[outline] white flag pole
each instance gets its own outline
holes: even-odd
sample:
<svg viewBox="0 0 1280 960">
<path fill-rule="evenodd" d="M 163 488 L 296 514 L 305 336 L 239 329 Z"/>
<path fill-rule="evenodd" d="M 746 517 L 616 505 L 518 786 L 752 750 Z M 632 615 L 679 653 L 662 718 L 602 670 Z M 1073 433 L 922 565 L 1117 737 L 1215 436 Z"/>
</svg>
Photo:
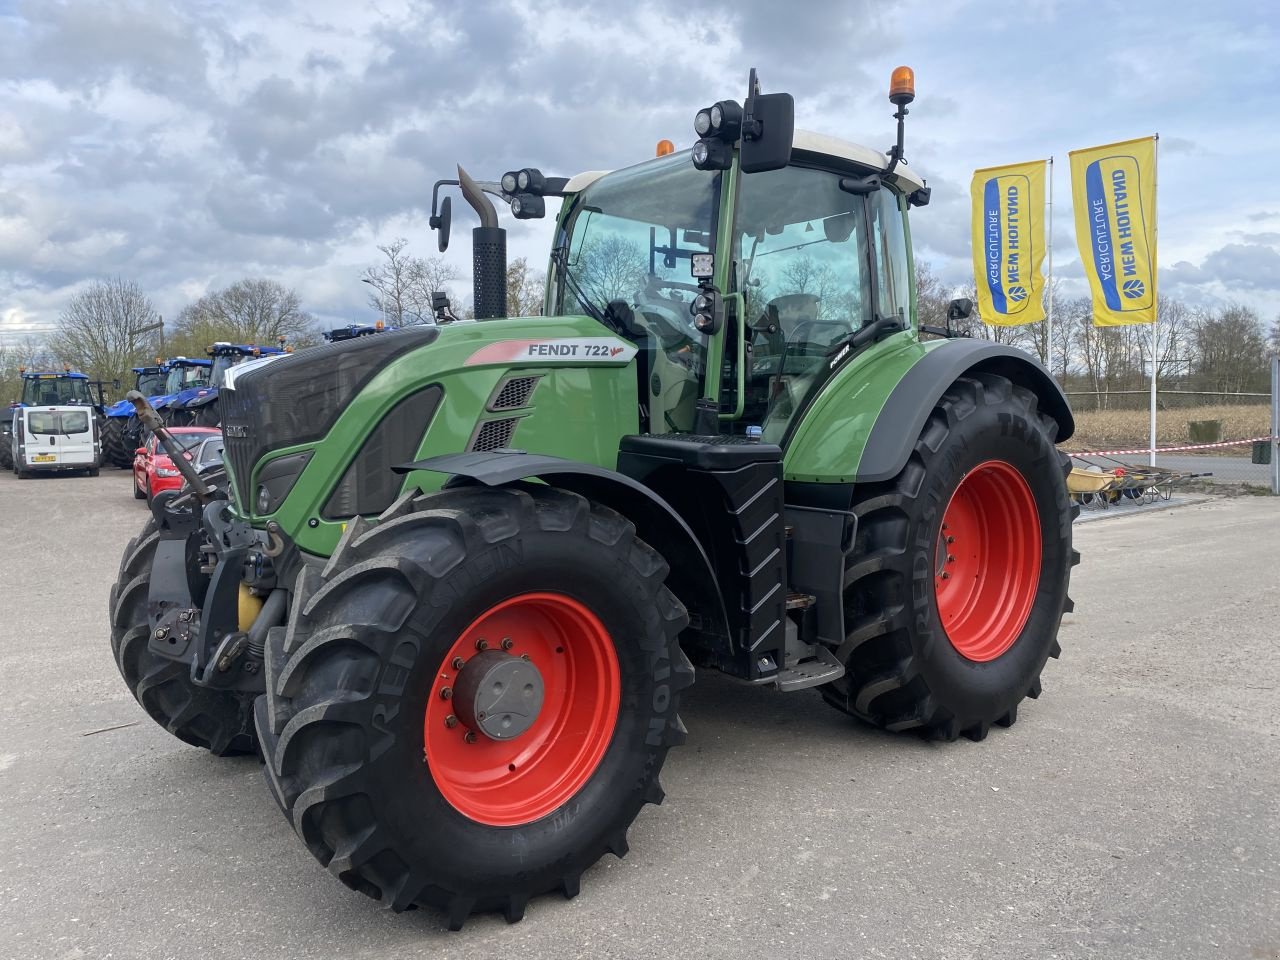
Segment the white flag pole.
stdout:
<svg viewBox="0 0 1280 960">
<path fill-rule="evenodd" d="M 1151 365 L 1149 425 L 1150 435 L 1149 466 L 1154 467 L 1156 463 L 1157 425 L 1157 383 L 1159 334 L 1158 327 L 1158 290 L 1157 281 L 1158 265 L 1156 252 L 1158 240 L 1158 148 L 1159 136 L 1157 132 L 1154 137 L 1153 154 L 1153 214 L 1151 264 L 1151 282 L 1153 289 L 1153 316 L 1151 332 Z"/>
<path fill-rule="evenodd" d="M 1053 187 L 1054 161 L 1052 156 L 1048 159 L 1049 171 L 1048 208 L 1048 235 L 1047 248 L 1048 270 L 1048 299 L 1046 321 L 1046 367 L 1052 377 L 1053 371 L 1052 344 L 1053 324 L 1054 293 L 1053 282 Z"/>
</svg>

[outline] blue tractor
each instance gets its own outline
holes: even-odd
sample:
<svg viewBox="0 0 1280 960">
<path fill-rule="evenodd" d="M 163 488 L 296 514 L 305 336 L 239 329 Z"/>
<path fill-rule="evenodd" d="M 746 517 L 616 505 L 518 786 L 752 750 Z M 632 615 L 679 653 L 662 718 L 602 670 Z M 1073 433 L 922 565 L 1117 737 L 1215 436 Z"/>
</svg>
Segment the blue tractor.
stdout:
<svg viewBox="0 0 1280 960">
<path fill-rule="evenodd" d="M 127 469 L 132 463 L 134 450 L 140 445 L 141 438 L 136 428 L 138 423 L 131 403 L 123 399 L 105 407 L 101 434 L 104 463 Z M 148 397 L 164 395 L 170 366 L 158 356 L 155 365 L 133 367 L 132 371 L 135 375 L 134 389 Z M 131 433 L 130 426 L 135 428 Z"/>
<path fill-rule="evenodd" d="M 164 416 L 169 425 L 218 427 L 221 419 L 218 403 L 219 389 L 225 381 L 227 371 L 245 361 L 257 358 L 282 355 L 292 352 L 292 348 L 284 346 L 285 338 L 281 336 L 276 347 L 218 342 L 208 346 L 207 352 L 211 358 L 211 375 L 208 383 L 181 392 L 172 399 Z"/>
<path fill-rule="evenodd" d="M 322 334 L 323 338 L 330 343 L 345 341 L 375 334 L 383 331 L 384 325 L 380 321 L 374 324 L 352 324 L 342 327 L 335 328 Z"/>
<path fill-rule="evenodd" d="M 157 370 L 155 375 L 138 373 L 136 390 L 147 396 L 153 407 L 168 419 L 175 398 L 185 393 L 209 387 L 212 361 L 178 356 L 162 362 L 155 368 L 134 368 L 135 372 Z M 121 468 L 132 466 L 134 452 L 144 441 L 142 426 L 131 404 L 124 399 L 107 408 L 103 429 L 104 453 L 107 461 Z"/>
</svg>

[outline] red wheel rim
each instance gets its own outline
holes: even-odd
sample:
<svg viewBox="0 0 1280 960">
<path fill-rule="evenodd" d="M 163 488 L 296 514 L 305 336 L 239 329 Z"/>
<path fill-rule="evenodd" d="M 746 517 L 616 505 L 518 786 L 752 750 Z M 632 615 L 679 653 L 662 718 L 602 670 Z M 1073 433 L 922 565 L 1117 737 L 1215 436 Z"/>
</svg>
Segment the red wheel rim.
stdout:
<svg viewBox="0 0 1280 960">
<path fill-rule="evenodd" d="M 566 595 L 530 592 L 499 603 L 477 618 L 450 648 L 436 674 L 425 714 L 424 740 L 426 760 L 437 787 L 452 806 L 473 821 L 496 826 L 513 826 L 533 822 L 555 811 L 579 791 L 599 766 L 613 736 L 619 708 L 621 685 L 616 653 L 608 631 L 591 609 Z M 501 649 L 513 656 L 526 656 L 541 674 L 545 697 L 540 711 L 528 730 L 511 740 L 497 741 L 470 730 L 456 718 L 452 703 L 441 693 L 457 679 L 456 659 L 465 661 L 484 649 Z"/>
<path fill-rule="evenodd" d="M 941 623 L 952 645 L 964 658 L 979 662 L 995 660 L 1012 646 L 1029 619 L 1039 584 L 1041 561 L 1041 531 L 1036 501 L 1026 480 L 1017 469 L 1005 461 L 989 460 L 973 468 L 963 478 L 945 509 L 935 555 L 935 599 Z"/>
</svg>

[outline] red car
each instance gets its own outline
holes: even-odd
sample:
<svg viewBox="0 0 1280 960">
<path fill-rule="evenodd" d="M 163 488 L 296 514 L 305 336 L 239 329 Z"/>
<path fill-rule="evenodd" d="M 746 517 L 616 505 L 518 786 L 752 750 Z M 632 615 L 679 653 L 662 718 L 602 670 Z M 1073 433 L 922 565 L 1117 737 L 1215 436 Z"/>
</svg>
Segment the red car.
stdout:
<svg viewBox="0 0 1280 960">
<path fill-rule="evenodd" d="M 138 499 L 149 499 L 162 491 L 179 489 L 183 483 L 182 476 L 153 434 L 143 447 L 137 448 L 133 464 L 134 496 Z M 170 429 L 170 434 L 184 448 L 186 458 L 197 462 L 197 467 L 202 465 L 198 460 L 214 458 L 221 460 L 221 431 L 215 428 L 197 427 Z"/>
</svg>

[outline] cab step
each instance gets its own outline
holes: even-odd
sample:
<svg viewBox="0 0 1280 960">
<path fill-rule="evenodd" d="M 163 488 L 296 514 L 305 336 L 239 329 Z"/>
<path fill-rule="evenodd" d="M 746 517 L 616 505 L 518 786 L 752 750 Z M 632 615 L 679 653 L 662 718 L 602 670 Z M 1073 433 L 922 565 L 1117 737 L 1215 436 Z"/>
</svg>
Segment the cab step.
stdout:
<svg viewBox="0 0 1280 960">
<path fill-rule="evenodd" d="M 818 647 L 813 658 L 779 670 L 776 676 L 777 688 L 783 692 L 789 692 L 819 685 L 839 679 L 845 674 L 845 667 L 832 652 L 824 647 Z"/>
</svg>

